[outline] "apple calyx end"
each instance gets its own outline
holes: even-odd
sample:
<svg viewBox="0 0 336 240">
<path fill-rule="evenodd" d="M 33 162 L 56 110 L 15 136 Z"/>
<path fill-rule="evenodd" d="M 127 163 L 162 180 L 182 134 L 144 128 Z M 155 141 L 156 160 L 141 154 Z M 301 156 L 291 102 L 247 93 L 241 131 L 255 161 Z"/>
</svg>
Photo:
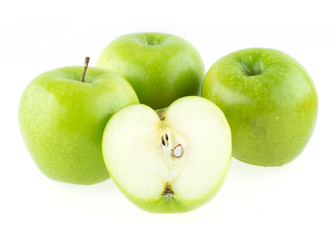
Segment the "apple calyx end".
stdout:
<svg viewBox="0 0 336 240">
<path fill-rule="evenodd" d="M 167 198 L 171 197 L 174 197 L 174 193 L 170 186 L 168 182 L 167 181 L 164 191 L 163 190 L 162 195 L 165 197 L 169 197 Z"/>
<path fill-rule="evenodd" d="M 172 149 L 172 154 L 175 158 L 179 158 L 182 157 L 183 153 L 183 148 L 181 144 L 179 144 Z"/>
</svg>

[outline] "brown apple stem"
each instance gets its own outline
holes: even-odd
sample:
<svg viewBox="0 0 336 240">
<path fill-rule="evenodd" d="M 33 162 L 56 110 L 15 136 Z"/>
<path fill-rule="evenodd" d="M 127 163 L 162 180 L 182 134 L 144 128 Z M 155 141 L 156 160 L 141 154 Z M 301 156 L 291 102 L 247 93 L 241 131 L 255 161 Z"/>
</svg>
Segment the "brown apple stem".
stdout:
<svg viewBox="0 0 336 240">
<path fill-rule="evenodd" d="M 165 109 L 159 109 L 155 110 L 159 117 L 161 121 L 165 120 Z"/>
<path fill-rule="evenodd" d="M 82 77 L 82 82 L 85 82 L 85 77 L 89 62 L 90 59 L 91 58 L 86 56 L 84 64 L 83 72 Z"/>
</svg>

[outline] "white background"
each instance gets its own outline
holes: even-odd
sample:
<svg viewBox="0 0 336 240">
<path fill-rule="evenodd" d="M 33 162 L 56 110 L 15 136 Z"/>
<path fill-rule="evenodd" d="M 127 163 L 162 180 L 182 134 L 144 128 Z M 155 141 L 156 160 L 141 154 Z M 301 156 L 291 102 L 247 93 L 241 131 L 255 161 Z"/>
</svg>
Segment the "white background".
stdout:
<svg viewBox="0 0 336 240">
<path fill-rule="evenodd" d="M 1 162 L 0 167 L 0 239 L 183 239 L 336 239 L 336 155 L 335 125 L 336 93 L 336 10 L 331 1 L 209 1 L 124 1 L 62 1 L 4 1 L 0 2 L 0 68 L 1 72 L 0 101 L 1 106 L 0 129 Z M 315 82 L 319 98 L 319 115 L 314 133 L 304 152 L 294 161 L 282 167 L 267 168 L 248 165 L 233 159 L 227 179 L 219 194 L 205 206 L 188 213 L 163 215 L 147 213 L 134 206 L 124 198 L 111 180 L 92 186 L 81 186 L 55 182 L 45 177 L 37 168 L 27 152 L 20 135 L 17 117 L 19 99 L 27 84 L 36 76 L 48 70 L 69 65 L 82 65 L 85 55 L 91 56 L 91 65 L 94 65 L 100 53 L 108 43 L 119 35 L 144 31 L 156 31 L 176 34 L 190 41 L 200 52 L 207 70 L 219 58 L 233 51 L 250 47 L 266 47 L 279 49 L 294 57 L 306 67 Z"/>
</svg>

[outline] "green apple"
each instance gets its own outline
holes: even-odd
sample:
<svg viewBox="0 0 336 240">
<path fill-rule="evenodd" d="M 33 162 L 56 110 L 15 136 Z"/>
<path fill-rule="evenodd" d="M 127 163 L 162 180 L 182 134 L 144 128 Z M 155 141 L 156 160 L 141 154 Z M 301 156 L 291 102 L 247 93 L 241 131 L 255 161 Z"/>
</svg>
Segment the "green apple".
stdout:
<svg viewBox="0 0 336 240">
<path fill-rule="evenodd" d="M 167 108 L 156 112 L 148 106 L 140 104 L 129 106 L 114 114 L 106 126 L 103 137 L 103 154 L 106 165 L 111 175 L 125 196 L 138 207 L 150 212 L 160 213 L 181 212 L 189 211 L 200 206 L 214 197 L 220 188 L 228 171 L 231 157 L 231 135 L 229 126 L 223 113 L 217 106 L 207 99 L 195 96 L 190 96 L 176 100 Z"/>
<path fill-rule="evenodd" d="M 93 184 L 108 179 L 109 175 L 104 163 L 101 148 L 102 135 L 106 124 L 113 113 L 128 105 L 139 103 L 136 93 L 127 81 L 115 73 L 108 70 L 92 67 L 88 68 L 84 82 L 81 82 L 83 67 L 64 67 L 44 73 L 34 79 L 24 91 L 19 108 L 19 122 L 24 141 L 32 157 L 41 171 L 50 178 L 59 181 L 78 184 Z"/>
<path fill-rule="evenodd" d="M 254 48 L 242 50 L 232 53 L 218 60 L 210 69 L 205 77 L 202 88 L 202 95 L 217 104 L 223 111 L 229 122 L 232 133 L 233 156 L 241 161 L 252 164 L 264 166 L 279 166 L 289 162 L 297 157 L 303 150 L 311 136 L 316 122 L 318 103 L 316 91 L 313 82 L 305 69 L 296 60 L 284 53 L 273 49 Z"/>
<path fill-rule="evenodd" d="M 140 102 L 149 106 L 155 109 L 166 107 L 175 100 L 181 97 L 191 95 L 199 95 L 200 91 L 201 83 L 205 74 L 202 60 L 196 49 L 188 42 L 180 37 L 168 34 L 158 33 L 138 33 L 132 34 L 124 35 L 116 39 L 105 48 L 98 60 L 97 66 L 109 69 L 118 73 L 129 81 L 138 95 Z"/>
</svg>

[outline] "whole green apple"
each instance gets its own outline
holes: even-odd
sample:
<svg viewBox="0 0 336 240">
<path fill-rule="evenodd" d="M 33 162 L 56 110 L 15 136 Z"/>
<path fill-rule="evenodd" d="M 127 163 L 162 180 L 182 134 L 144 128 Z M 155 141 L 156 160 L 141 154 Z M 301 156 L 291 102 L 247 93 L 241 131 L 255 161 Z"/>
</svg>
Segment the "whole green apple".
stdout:
<svg viewBox="0 0 336 240">
<path fill-rule="evenodd" d="M 123 107 L 139 102 L 135 92 L 127 81 L 115 73 L 108 70 L 92 67 L 88 68 L 84 81 L 81 81 L 82 77 L 83 67 L 64 67 L 44 73 L 34 79 L 24 91 L 19 108 L 19 122 L 24 141 L 32 157 L 41 171 L 50 178 L 59 181 L 78 184 L 93 184 L 108 179 L 109 175 L 103 160 L 101 145 L 103 131 L 108 120 L 114 113 Z"/>
<path fill-rule="evenodd" d="M 171 103 L 178 98 L 189 95 L 199 95 L 201 85 L 204 75 L 204 68 L 202 60 L 196 49 L 187 41 L 177 36 L 161 33 L 138 33 L 132 34 L 124 35 L 116 39 L 105 48 L 98 60 L 97 66 L 109 69 L 118 73 L 129 81 L 138 95 L 140 102 L 149 106 L 155 109 L 167 107 Z"/>
<path fill-rule="evenodd" d="M 149 212 L 161 213 L 182 212 L 189 211 L 202 205 L 214 197 L 222 185 L 229 168 L 231 157 L 231 137 L 230 128 L 222 111 L 213 103 L 207 99 L 195 96 L 189 96 L 176 100 L 167 108 L 157 112 L 145 105 L 139 104 L 126 107 L 112 116 L 105 129 L 103 137 L 103 154 L 107 168 L 124 195 L 137 206 Z"/>
<path fill-rule="evenodd" d="M 218 60 L 210 69 L 205 77 L 202 88 L 202 95 L 217 104 L 223 111 L 231 127 L 233 142 L 233 156 L 241 161 L 252 164 L 264 166 L 279 166 L 289 162 L 297 157 L 303 150 L 311 136 L 316 122 L 318 103 L 316 91 L 313 82 L 305 69 L 296 60 L 284 53 L 273 49 L 254 48 L 234 52 Z"/>
</svg>

